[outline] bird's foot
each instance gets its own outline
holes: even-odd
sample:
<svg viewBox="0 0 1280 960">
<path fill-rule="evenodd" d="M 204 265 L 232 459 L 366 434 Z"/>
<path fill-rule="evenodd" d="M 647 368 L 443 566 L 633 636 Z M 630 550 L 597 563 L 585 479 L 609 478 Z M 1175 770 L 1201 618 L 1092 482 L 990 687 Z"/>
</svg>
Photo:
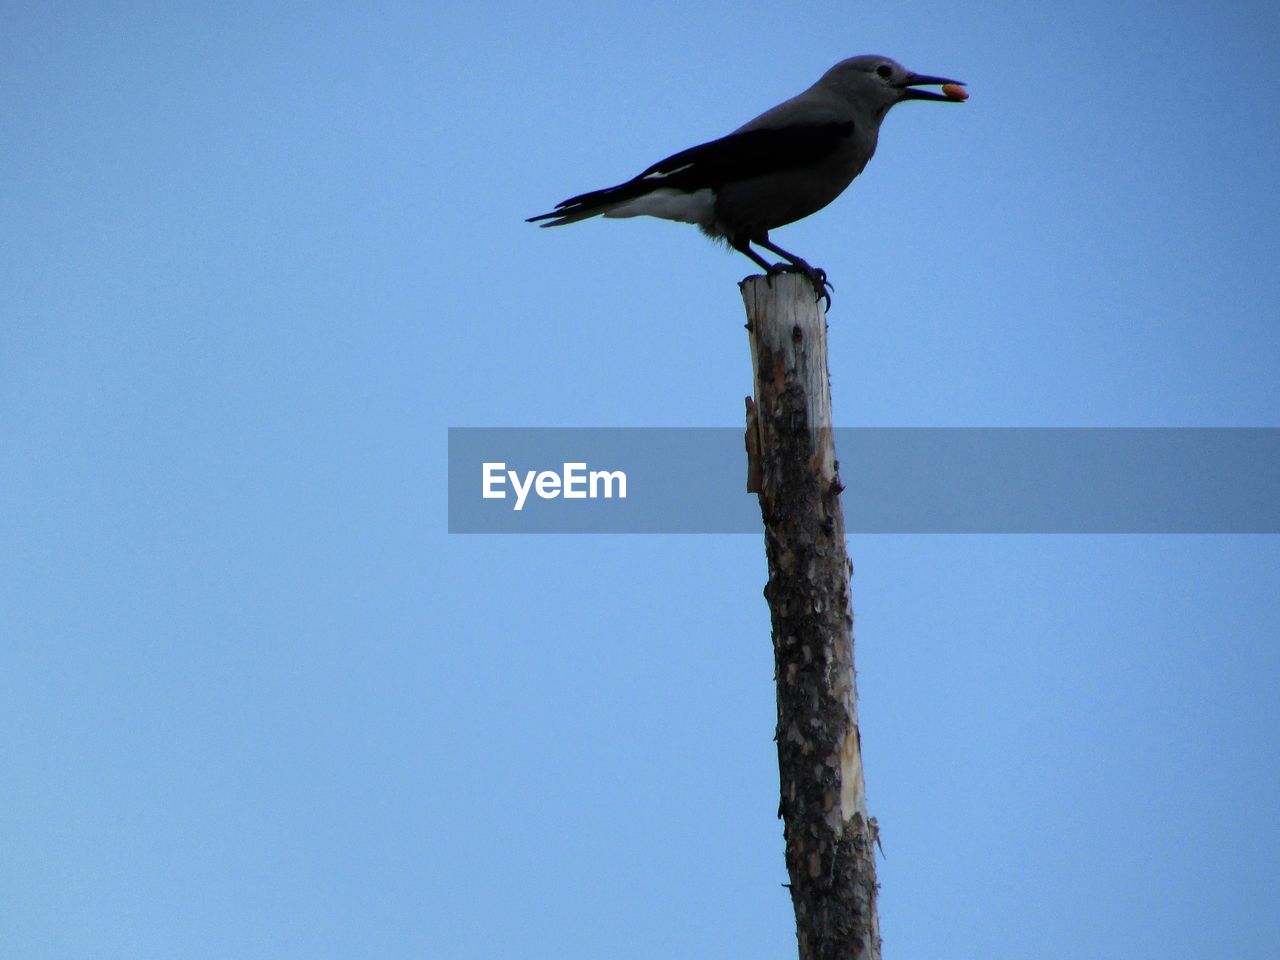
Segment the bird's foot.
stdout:
<svg viewBox="0 0 1280 960">
<path fill-rule="evenodd" d="M 777 273 L 792 272 L 804 274 L 810 281 L 814 288 L 816 295 L 815 300 L 825 300 L 825 309 L 829 312 L 832 302 L 833 284 L 829 281 L 824 270 L 812 266 L 800 259 L 795 262 L 781 262 L 770 267 L 767 276 Z"/>
</svg>

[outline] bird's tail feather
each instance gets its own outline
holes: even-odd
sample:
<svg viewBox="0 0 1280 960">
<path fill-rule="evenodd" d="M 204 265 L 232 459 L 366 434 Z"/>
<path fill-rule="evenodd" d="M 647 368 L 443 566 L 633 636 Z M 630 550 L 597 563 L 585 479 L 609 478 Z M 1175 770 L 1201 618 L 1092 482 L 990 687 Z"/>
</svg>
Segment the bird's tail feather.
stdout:
<svg viewBox="0 0 1280 960">
<path fill-rule="evenodd" d="M 528 218 L 526 222 L 546 221 L 539 224 L 542 228 L 572 223 L 607 213 L 631 200 L 651 192 L 657 185 L 651 182 L 643 182 L 640 177 L 619 185 L 582 194 L 560 202 L 553 211 Z"/>
</svg>

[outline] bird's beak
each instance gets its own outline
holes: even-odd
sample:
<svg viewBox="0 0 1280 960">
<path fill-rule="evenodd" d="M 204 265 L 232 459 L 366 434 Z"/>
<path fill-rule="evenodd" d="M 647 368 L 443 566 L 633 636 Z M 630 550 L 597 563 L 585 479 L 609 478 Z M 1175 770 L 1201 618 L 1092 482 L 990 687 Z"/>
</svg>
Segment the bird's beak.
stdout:
<svg viewBox="0 0 1280 960">
<path fill-rule="evenodd" d="M 902 100 L 926 100 L 946 102 L 963 102 L 966 96 L 956 96 L 915 88 L 925 85 L 953 85 L 957 87 L 964 87 L 963 82 L 940 77 L 911 74 L 899 85 L 903 89 Z"/>
</svg>

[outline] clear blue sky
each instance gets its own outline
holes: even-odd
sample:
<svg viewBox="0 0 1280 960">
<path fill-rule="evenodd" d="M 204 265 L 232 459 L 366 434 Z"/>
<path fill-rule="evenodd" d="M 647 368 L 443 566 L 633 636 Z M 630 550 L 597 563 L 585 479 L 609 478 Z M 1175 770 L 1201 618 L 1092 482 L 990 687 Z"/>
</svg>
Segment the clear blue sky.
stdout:
<svg viewBox="0 0 1280 960">
<path fill-rule="evenodd" d="M 827 269 L 837 285 L 830 353 L 837 420 L 844 426 L 1280 426 L 1278 7 L 1272 2 L 921 3 L 903 4 L 63 4 L 7 3 L 0 14 L 0 952 L 13 958 L 770 958 L 795 951 L 778 824 L 771 654 L 759 537 L 449 537 L 445 532 L 445 436 L 449 425 L 737 425 L 751 374 L 736 283 L 751 266 L 682 226 L 638 219 L 539 232 L 521 221 L 572 193 L 620 181 L 668 153 L 727 132 L 849 55 L 874 51 L 971 84 L 968 105 L 907 104 L 890 115 L 868 172 L 832 207 L 774 237 Z M 887 957 L 1272 959 L 1279 941 L 1280 540 L 1266 537 L 875 537 L 851 539 L 869 805 L 884 829 L 881 916 Z"/>
</svg>

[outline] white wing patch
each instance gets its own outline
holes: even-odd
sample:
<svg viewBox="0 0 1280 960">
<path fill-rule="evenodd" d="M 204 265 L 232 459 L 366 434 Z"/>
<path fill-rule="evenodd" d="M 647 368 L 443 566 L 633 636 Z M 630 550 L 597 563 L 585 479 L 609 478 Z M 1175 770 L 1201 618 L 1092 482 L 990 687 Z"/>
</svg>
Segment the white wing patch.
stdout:
<svg viewBox="0 0 1280 960">
<path fill-rule="evenodd" d="M 662 172 L 653 172 L 648 174 L 642 179 L 649 180 L 661 180 L 679 173 L 694 166 L 690 163 L 670 171 Z"/>
<path fill-rule="evenodd" d="M 715 193 L 711 188 L 705 188 L 692 193 L 668 188 L 659 188 L 645 195 L 625 202 L 607 211 L 602 215 L 608 218 L 622 218 L 638 216 L 651 216 L 681 222 L 696 224 L 710 223 L 714 213 Z"/>
</svg>

